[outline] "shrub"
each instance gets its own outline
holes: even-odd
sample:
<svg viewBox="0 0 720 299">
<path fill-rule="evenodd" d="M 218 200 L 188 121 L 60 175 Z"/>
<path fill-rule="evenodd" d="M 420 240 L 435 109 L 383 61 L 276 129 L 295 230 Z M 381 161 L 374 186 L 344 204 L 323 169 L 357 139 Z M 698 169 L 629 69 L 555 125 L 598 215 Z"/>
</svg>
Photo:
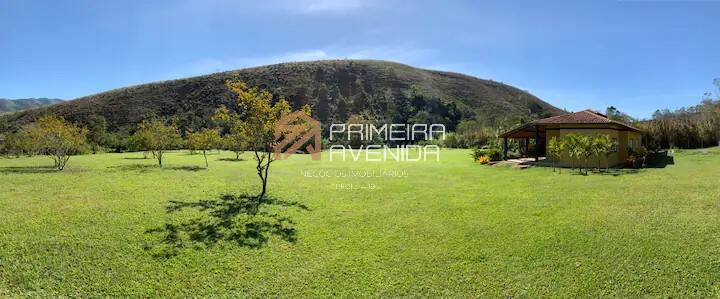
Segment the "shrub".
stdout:
<svg viewBox="0 0 720 299">
<path fill-rule="evenodd" d="M 445 139 L 441 141 L 442 147 L 449 148 L 462 148 L 463 146 L 460 140 L 460 136 L 453 132 L 449 132 L 448 134 L 447 132 Z"/>
<path fill-rule="evenodd" d="M 486 156 L 481 156 L 477 161 L 478 163 L 483 164 L 488 164 L 490 162 L 490 158 Z"/>
<path fill-rule="evenodd" d="M 471 155 L 473 159 L 473 161 L 477 161 L 483 156 L 482 149 L 478 148 L 473 148 Z"/>
<path fill-rule="evenodd" d="M 478 161 L 482 156 L 486 157 L 492 161 L 498 161 L 502 159 L 502 152 L 500 149 L 496 148 L 474 148 L 472 154 L 472 158 L 473 156 L 474 161 Z"/>
<path fill-rule="evenodd" d="M 552 137 L 548 143 L 547 146 L 547 156 L 552 157 L 553 159 L 553 171 L 554 171 L 561 156 L 563 151 L 565 150 L 565 142 L 562 140 L 555 137 Z"/>
<path fill-rule="evenodd" d="M 485 156 L 486 156 L 493 161 L 498 161 L 502 159 L 502 152 L 500 149 L 496 148 L 485 148 L 480 150 L 484 157 Z"/>
</svg>

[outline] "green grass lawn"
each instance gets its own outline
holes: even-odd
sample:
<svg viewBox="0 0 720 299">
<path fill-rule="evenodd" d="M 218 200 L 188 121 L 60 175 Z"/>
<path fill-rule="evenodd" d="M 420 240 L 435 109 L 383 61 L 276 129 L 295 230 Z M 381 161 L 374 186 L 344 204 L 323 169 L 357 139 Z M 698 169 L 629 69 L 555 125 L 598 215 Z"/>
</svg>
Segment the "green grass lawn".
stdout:
<svg viewBox="0 0 720 299">
<path fill-rule="evenodd" d="M 527 296 L 720 297 L 720 149 L 675 152 L 673 165 L 630 173 L 577 175 L 567 170 L 560 175 L 545 167 L 522 170 L 476 165 L 465 150 L 443 150 L 441 162 L 347 162 L 311 161 L 309 156 L 298 155 L 272 165 L 269 189 L 272 201 L 262 205 L 255 215 L 242 195 L 260 190 L 252 161 L 229 161 L 231 153 L 211 154 L 209 169 L 204 169 L 203 157 L 182 152 L 167 154 L 164 170 L 152 166 L 154 162 L 138 153 L 74 156 L 63 173 L 44 168 L 53 164 L 45 157 L 0 159 L 0 296 L 201 296 L 219 294 L 246 296 L 384 296 L 472 296 L 523 297 Z M 405 171 L 407 178 L 315 178 L 302 176 L 307 171 L 327 170 L 333 175 L 358 171 Z"/>
</svg>

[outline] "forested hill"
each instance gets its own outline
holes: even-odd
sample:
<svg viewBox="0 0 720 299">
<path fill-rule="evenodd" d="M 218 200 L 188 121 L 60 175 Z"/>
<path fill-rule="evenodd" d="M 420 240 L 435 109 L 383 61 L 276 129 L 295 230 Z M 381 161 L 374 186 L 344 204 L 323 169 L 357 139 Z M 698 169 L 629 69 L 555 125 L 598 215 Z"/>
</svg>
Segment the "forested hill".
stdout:
<svg viewBox="0 0 720 299">
<path fill-rule="evenodd" d="M 59 99 L 37 98 L 17 99 L 4 99 L 0 98 L 0 114 L 14 112 L 34 108 L 46 106 L 61 102 L 63 101 Z"/>
<path fill-rule="evenodd" d="M 276 95 L 285 97 L 297 107 L 307 103 L 313 106 L 315 116 L 324 123 L 345 121 L 352 115 L 361 114 L 376 121 L 393 122 L 421 121 L 442 122 L 452 127 L 461 120 L 475 118 L 492 123 L 500 119 L 528 119 L 558 114 L 562 111 L 527 92 L 505 84 L 455 73 L 426 70 L 392 62 L 365 60 L 331 60 L 277 64 L 175 80 L 158 82 L 113 90 L 42 108 L 25 111 L 5 116 L 8 125 L 15 127 L 30 122 L 38 116 L 49 113 L 56 114 L 74 122 L 84 123 L 95 114 L 105 117 L 110 130 L 132 130 L 137 123 L 149 117 L 173 118 L 181 128 L 198 128 L 206 125 L 211 114 L 221 105 L 229 105 L 234 97 L 225 86 L 226 80 L 239 79 L 249 84 L 270 90 Z"/>
</svg>

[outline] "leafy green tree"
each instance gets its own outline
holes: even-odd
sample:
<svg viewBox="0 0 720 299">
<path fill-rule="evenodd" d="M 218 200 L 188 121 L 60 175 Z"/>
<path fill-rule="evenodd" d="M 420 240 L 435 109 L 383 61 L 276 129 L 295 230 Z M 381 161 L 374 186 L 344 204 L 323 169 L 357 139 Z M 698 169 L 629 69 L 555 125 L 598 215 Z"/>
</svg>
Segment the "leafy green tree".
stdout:
<svg viewBox="0 0 720 299">
<path fill-rule="evenodd" d="M 589 136 L 582 135 L 577 137 L 577 145 L 579 148 L 579 159 L 584 162 L 585 174 L 586 176 L 588 173 L 589 163 L 589 159 L 593 154 L 593 139 Z"/>
<path fill-rule="evenodd" d="M 565 143 L 560 139 L 556 137 L 552 137 L 549 141 L 547 145 L 547 154 L 553 158 L 553 172 L 557 167 L 557 163 L 561 157 L 565 149 Z M 563 171 L 559 168 L 560 173 Z"/>
<path fill-rule="evenodd" d="M 709 92 L 705 93 L 700 104 L 689 107 L 685 107 L 672 111 L 668 109 L 658 110 L 654 113 L 651 120 L 634 123 L 635 126 L 643 130 L 643 144 L 653 149 L 682 147 L 680 148 L 691 148 L 720 145 L 720 80 L 715 79 L 715 83 L 719 90 L 715 93 Z"/>
<path fill-rule="evenodd" d="M 570 160 L 577 160 L 578 167 L 578 171 L 582 173 L 584 167 L 587 163 L 588 158 L 592 155 L 592 150 L 593 144 L 592 139 L 588 136 L 572 134 L 566 134 L 563 139 L 569 154 L 572 159 Z M 584 173 L 587 174 L 587 171 Z"/>
<path fill-rule="evenodd" d="M 103 116 L 99 115 L 94 115 L 89 118 L 88 123 L 88 141 L 91 150 L 94 155 L 101 147 L 107 143 L 107 121 Z"/>
<path fill-rule="evenodd" d="M 486 125 L 481 120 L 466 120 L 461 122 L 457 126 L 456 132 L 459 136 L 458 139 L 462 146 L 463 147 L 480 147 L 491 144 L 499 139 L 497 137 L 501 132 Z"/>
<path fill-rule="evenodd" d="M 196 133 L 192 132 L 188 132 L 188 144 L 191 150 L 195 150 L 202 151 L 204 158 L 206 167 L 209 167 L 207 156 L 207 151 L 220 147 L 221 140 L 219 132 L 217 129 L 212 129 L 206 128 Z"/>
<path fill-rule="evenodd" d="M 449 132 L 448 134 L 447 132 L 445 139 L 441 142 L 443 147 L 446 148 L 460 148 L 461 146 L 458 139 L 459 135 L 454 132 Z"/>
<path fill-rule="evenodd" d="M 262 188 L 257 200 L 262 201 L 266 193 L 270 167 L 274 159 L 273 148 L 276 144 L 275 134 L 276 124 L 283 114 L 291 111 L 291 106 L 283 97 L 274 102 L 272 94 L 268 91 L 259 89 L 255 87 L 248 87 L 245 83 L 238 81 L 230 81 L 225 84 L 236 96 L 237 111 L 243 111 L 242 114 L 231 113 L 226 109 L 220 109 L 216 114 L 217 118 L 224 121 L 231 121 L 236 122 L 246 138 L 248 147 L 255 154 L 257 176 L 261 179 Z M 301 109 L 310 115 L 310 107 L 306 105 Z"/>
<path fill-rule="evenodd" d="M 162 167 L 164 153 L 179 144 L 180 144 L 182 139 L 177 128 L 173 125 L 166 125 L 165 123 L 158 120 L 146 120 L 141 123 L 135 137 L 140 146 L 143 150 L 151 152 L 157 160 L 160 167 Z"/>
<path fill-rule="evenodd" d="M 75 155 L 81 153 L 86 144 L 87 130 L 66 122 L 63 118 L 55 116 L 46 116 L 37 120 L 35 123 L 24 129 L 26 133 L 23 138 L 29 138 L 29 142 L 34 144 L 34 147 L 39 153 L 50 156 L 54 161 L 56 169 L 60 170 L 64 169 L 71 155 Z"/>
<path fill-rule="evenodd" d="M 347 136 L 336 136 L 337 140 L 337 143 L 345 144 L 353 148 L 358 148 L 372 144 L 380 144 L 384 142 L 384 140 L 381 140 L 378 135 L 373 135 L 372 139 L 363 138 L 356 134 L 352 134 L 348 140 Z M 361 125 L 365 127 L 371 124 L 375 124 L 375 121 L 365 114 L 352 114 L 347 120 L 345 124 L 348 128 L 352 125 Z"/>
<path fill-rule="evenodd" d="M 36 152 L 35 147 L 36 143 L 32 140 L 31 136 L 29 136 L 27 131 L 24 130 L 19 132 L 13 133 L 9 133 L 5 134 L 3 143 L 2 152 L 8 155 L 13 155 L 18 158 L 22 155 L 26 155 L 31 156 Z"/>
<path fill-rule="evenodd" d="M 234 126 L 229 133 L 222 137 L 222 142 L 224 149 L 234 152 L 236 156 L 234 160 L 240 160 L 241 156 L 247 147 L 247 141 L 245 137 L 242 132 L 241 128 L 238 126 Z"/>
<path fill-rule="evenodd" d="M 128 131 L 124 130 L 120 130 L 112 133 L 107 133 L 104 139 L 105 146 L 110 150 L 117 153 L 128 151 L 135 151 L 139 150 L 139 149 L 134 142 L 135 141 Z"/>
<path fill-rule="evenodd" d="M 232 113 L 225 107 L 223 106 L 214 113 L 212 120 L 220 124 L 222 129 L 226 132 L 222 137 L 222 147 L 226 150 L 233 151 L 236 155 L 235 160 L 240 160 L 240 157 L 248 147 L 248 141 L 244 133 L 243 123 L 238 114 Z"/>
<path fill-rule="evenodd" d="M 606 171 L 609 167 L 609 162 L 608 160 L 610 151 L 613 146 L 613 143 L 611 139 L 608 135 L 602 135 L 593 139 L 593 146 L 592 150 L 597 159 L 597 165 L 598 171 L 600 171 L 601 165 L 601 157 L 605 157 L 606 163 Z"/>
<path fill-rule="evenodd" d="M 582 150 L 580 146 L 579 136 L 575 134 L 568 134 L 563 137 L 563 143 L 564 143 L 569 155 L 571 163 L 571 168 L 574 168 L 575 160 L 577 159 L 579 160 L 582 155 Z"/>
</svg>

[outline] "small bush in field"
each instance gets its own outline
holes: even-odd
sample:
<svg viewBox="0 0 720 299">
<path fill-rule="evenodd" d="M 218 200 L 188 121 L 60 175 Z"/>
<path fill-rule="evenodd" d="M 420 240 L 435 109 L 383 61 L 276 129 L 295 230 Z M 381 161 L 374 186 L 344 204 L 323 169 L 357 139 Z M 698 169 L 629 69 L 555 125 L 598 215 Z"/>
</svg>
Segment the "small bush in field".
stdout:
<svg viewBox="0 0 720 299">
<path fill-rule="evenodd" d="M 473 159 L 473 161 L 478 161 L 481 156 L 483 156 L 483 155 L 480 148 L 474 148 L 471 153 L 471 155 Z"/>
<path fill-rule="evenodd" d="M 483 156 L 487 157 L 491 161 L 498 161 L 502 159 L 502 152 L 500 149 L 494 148 L 474 148 L 471 154 L 473 158 L 474 161 L 477 161 Z"/>
<path fill-rule="evenodd" d="M 487 164 L 491 161 L 490 157 L 486 156 L 481 156 L 477 161 L 478 163 L 483 164 Z"/>
</svg>

